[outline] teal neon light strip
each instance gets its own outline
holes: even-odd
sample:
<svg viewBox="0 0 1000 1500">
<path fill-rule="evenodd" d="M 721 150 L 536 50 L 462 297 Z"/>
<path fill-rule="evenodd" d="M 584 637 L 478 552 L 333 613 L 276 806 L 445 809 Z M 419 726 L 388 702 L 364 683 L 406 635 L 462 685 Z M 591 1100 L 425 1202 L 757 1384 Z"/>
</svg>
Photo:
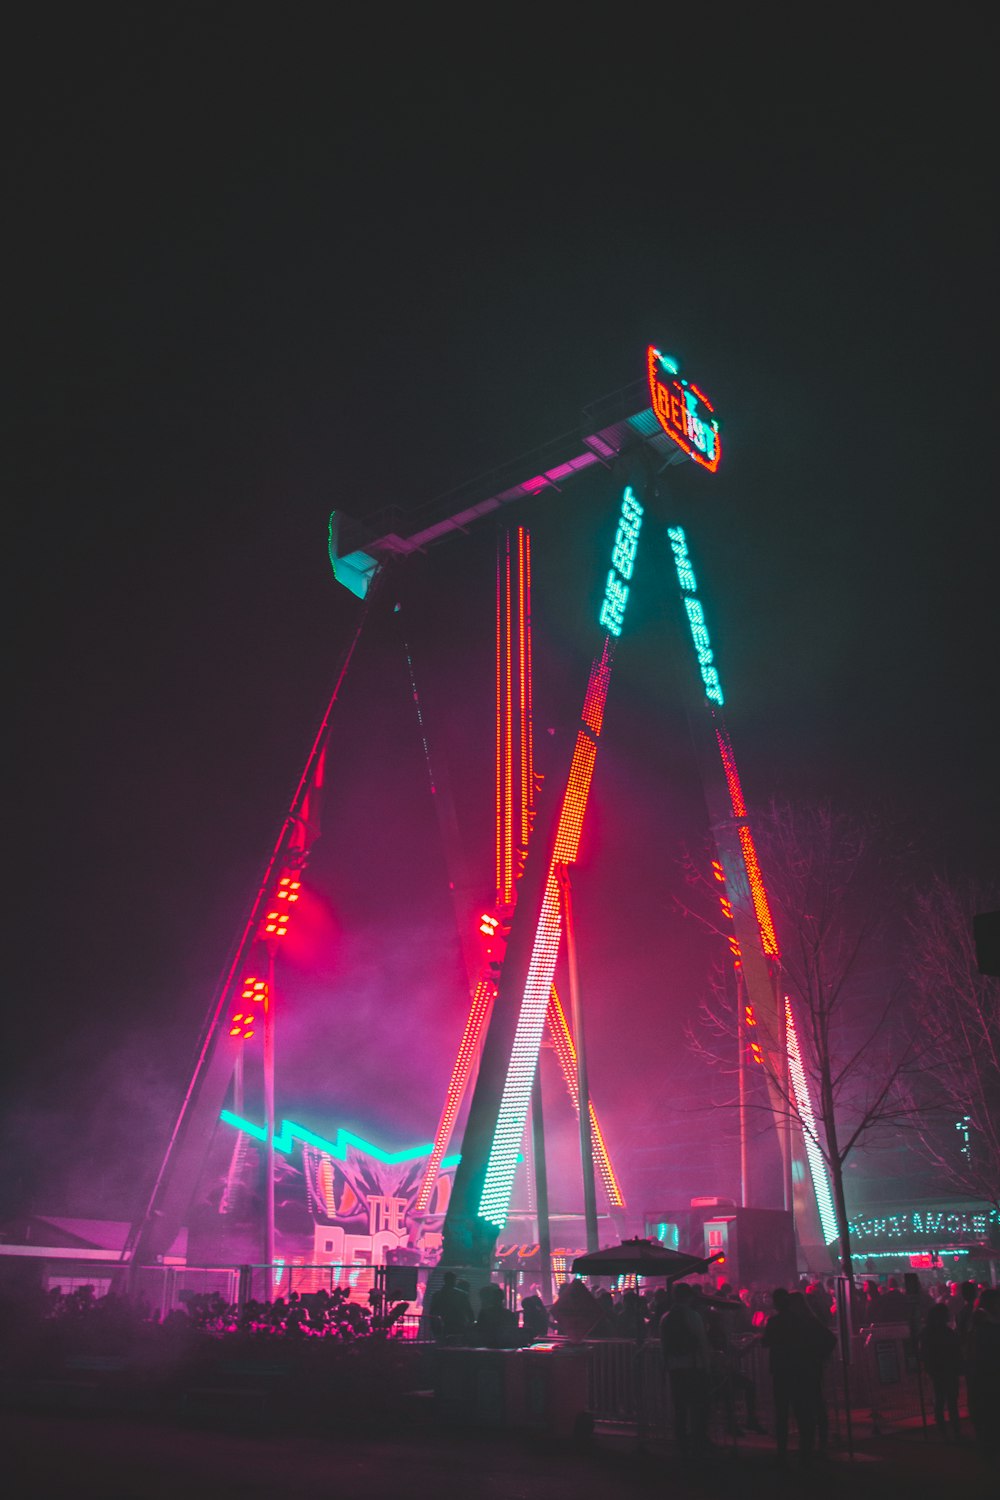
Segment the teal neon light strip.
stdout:
<svg viewBox="0 0 1000 1500">
<path fill-rule="evenodd" d="M 432 1142 L 394 1153 L 387 1153 L 361 1137 L 338 1127 L 336 1141 L 331 1141 L 292 1121 L 282 1120 L 280 1132 L 275 1135 L 274 1149 L 286 1154 L 291 1152 L 295 1141 L 311 1146 L 340 1161 L 346 1160 L 347 1148 L 351 1147 L 385 1165 L 396 1165 L 428 1156 L 434 1147 Z M 238 1116 L 226 1108 L 220 1112 L 220 1121 L 263 1143 L 266 1139 L 266 1126 L 259 1126 Z M 440 1168 L 446 1169 L 456 1165 L 460 1159 L 458 1155 L 445 1159 Z"/>
<path fill-rule="evenodd" d="M 394 1153 L 387 1153 L 354 1133 L 338 1128 L 336 1139 L 331 1141 L 291 1121 L 283 1120 L 274 1142 L 275 1149 L 287 1154 L 292 1150 L 295 1141 L 312 1146 L 338 1160 L 345 1161 L 348 1148 L 353 1147 L 385 1165 L 394 1165 L 423 1157 L 431 1151 L 433 1143 Z M 261 1141 L 266 1140 L 266 1127 L 254 1126 L 223 1109 L 220 1118 Z"/>
</svg>

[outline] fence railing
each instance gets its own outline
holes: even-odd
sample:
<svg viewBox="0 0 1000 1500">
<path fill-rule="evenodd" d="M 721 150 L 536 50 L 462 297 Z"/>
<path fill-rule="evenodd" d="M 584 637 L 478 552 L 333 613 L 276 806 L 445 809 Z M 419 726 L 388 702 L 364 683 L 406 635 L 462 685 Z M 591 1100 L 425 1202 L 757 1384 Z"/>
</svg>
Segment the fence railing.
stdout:
<svg viewBox="0 0 1000 1500">
<path fill-rule="evenodd" d="M 865 1326 L 852 1336 L 846 1373 L 839 1347 L 825 1367 L 824 1391 L 831 1444 L 843 1448 L 851 1438 L 859 1440 L 930 1419 L 931 1407 L 929 1383 L 920 1365 L 910 1328 L 906 1323 Z M 638 1347 L 633 1340 L 590 1340 L 590 1409 L 597 1423 L 645 1429 L 651 1436 L 672 1436 L 673 1415 L 669 1384 L 665 1379 L 658 1340 L 651 1338 Z M 757 1419 L 773 1434 L 774 1410 L 767 1350 L 757 1340 L 747 1348 L 739 1364 L 740 1373 L 753 1384 Z M 738 1383 L 726 1392 L 724 1370 L 714 1375 L 710 1434 L 719 1444 L 732 1440 L 731 1414 L 740 1426 L 746 1424 L 746 1394 Z"/>
</svg>

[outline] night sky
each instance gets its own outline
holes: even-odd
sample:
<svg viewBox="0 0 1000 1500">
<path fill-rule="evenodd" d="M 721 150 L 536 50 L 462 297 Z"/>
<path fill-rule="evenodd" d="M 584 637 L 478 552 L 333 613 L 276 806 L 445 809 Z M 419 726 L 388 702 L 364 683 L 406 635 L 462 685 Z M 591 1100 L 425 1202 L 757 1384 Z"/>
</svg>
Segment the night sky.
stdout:
<svg viewBox="0 0 1000 1500">
<path fill-rule="evenodd" d="M 578 426 L 583 406 L 641 378 L 648 341 L 675 355 L 715 402 L 726 446 L 719 474 L 672 469 L 726 691 L 728 721 L 751 802 L 784 794 L 901 812 L 930 870 L 995 878 L 998 825 L 995 739 L 997 520 L 986 476 L 991 363 L 986 76 L 974 42 L 871 29 L 860 39 L 781 30 L 681 29 L 638 12 L 543 33 L 535 16 L 460 31 L 423 13 L 336 24 L 325 7 L 33 8 L 10 37 L 6 451 L 16 769 L 9 777 L 9 884 L 2 1124 L 3 1210 L 135 1214 L 160 1157 L 212 993 L 299 774 L 359 607 L 333 580 L 325 554 L 328 514 L 413 508 Z M 324 826 L 286 966 L 278 1109 L 320 1130 L 346 1124 L 390 1148 L 431 1138 L 465 1014 L 460 959 L 401 641 L 410 644 L 433 761 L 451 776 L 471 858 L 492 895 L 492 528 L 490 522 L 409 562 L 389 587 L 403 608 L 372 621 L 337 710 Z M 676 910 L 681 851 L 703 845 L 707 821 L 682 702 L 691 665 L 663 573 L 639 562 L 576 879 L 592 1085 L 636 1208 L 734 1188 L 732 1149 L 691 1105 L 711 1091 L 681 1037 L 718 949 Z M 618 504 L 609 487 L 583 480 L 521 514 L 535 534 L 539 737 L 579 713 Z"/>
</svg>

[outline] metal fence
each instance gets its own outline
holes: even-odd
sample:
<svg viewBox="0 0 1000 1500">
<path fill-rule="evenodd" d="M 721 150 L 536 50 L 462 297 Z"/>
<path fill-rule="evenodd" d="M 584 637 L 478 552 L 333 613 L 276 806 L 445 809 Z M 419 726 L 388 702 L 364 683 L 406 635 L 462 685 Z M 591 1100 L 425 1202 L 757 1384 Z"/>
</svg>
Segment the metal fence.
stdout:
<svg viewBox="0 0 1000 1500">
<path fill-rule="evenodd" d="M 929 1382 L 919 1363 L 915 1342 L 907 1323 L 865 1326 L 852 1335 L 846 1371 L 839 1347 L 826 1365 L 824 1388 L 830 1442 L 837 1447 L 902 1428 L 927 1423 L 933 1419 Z M 590 1409 L 596 1423 L 640 1430 L 654 1437 L 673 1437 L 673 1410 L 658 1341 L 653 1337 L 638 1347 L 633 1340 L 590 1340 Z M 733 1421 L 740 1428 L 747 1426 L 746 1397 L 739 1385 L 726 1393 L 723 1375 L 714 1378 L 709 1436 L 721 1446 L 734 1440 Z M 774 1406 L 767 1351 L 758 1340 L 747 1347 L 739 1369 L 753 1385 L 757 1418 L 769 1434 L 774 1432 Z"/>
</svg>

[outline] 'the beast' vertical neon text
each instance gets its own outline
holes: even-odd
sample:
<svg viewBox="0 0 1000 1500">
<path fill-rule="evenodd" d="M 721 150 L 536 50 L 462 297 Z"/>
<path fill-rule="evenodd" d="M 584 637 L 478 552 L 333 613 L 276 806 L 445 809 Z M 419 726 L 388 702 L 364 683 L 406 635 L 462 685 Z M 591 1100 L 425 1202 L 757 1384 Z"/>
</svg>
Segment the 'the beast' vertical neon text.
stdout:
<svg viewBox="0 0 1000 1500">
<path fill-rule="evenodd" d="M 647 348 L 647 371 L 653 412 L 664 431 L 697 463 L 714 473 L 722 456 L 719 429 L 712 404 L 698 387 L 680 376 L 677 364 L 653 346 Z"/>
<path fill-rule="evenodd" d="M 599 617 L 601 625 L 617 638 L 620 634 L 632 575 L 643 511 L 630 486 L 625 486 L 618 528 L 613 551 L 612 566 L 607 576 L 604 599 Z"/>
<path fill-rule="evenodd" d="M 702 605 L 696 596 L 697 584 L 688 553 L 686 535 L 682 527 L 668 527 L 667 534 L 670 542 L 701 675 L 708 699 L 721 707 L 724 701 L 719 675 L 714 663 L 714 659 Z"/>
</svg>

